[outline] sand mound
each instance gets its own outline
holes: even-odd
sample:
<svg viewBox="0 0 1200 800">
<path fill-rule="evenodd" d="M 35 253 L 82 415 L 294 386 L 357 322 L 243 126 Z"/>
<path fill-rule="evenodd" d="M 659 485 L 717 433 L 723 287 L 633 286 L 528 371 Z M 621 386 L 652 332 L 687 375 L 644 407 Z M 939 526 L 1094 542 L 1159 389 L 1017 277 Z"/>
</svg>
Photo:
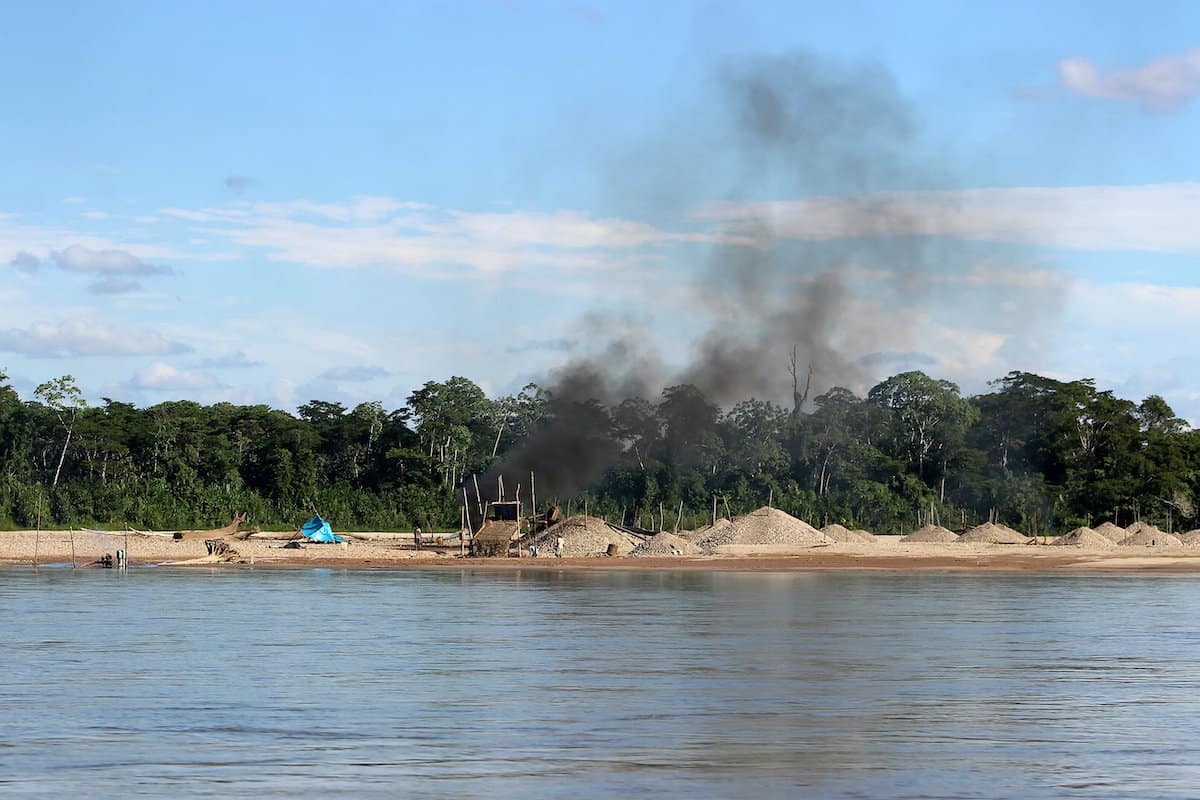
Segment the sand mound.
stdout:
<svg viewBox="0 0 1200 800">
<path fill-rule="evenodd" d="M 729 527 L 719 531 L 714 529 L 697 542 L 703 547 L 710 548 L 726 545 L 782 545 L 798 547 L 808 547 L 833 543 L 832 539 L 806 523 L 777 509 L 764 507 L 746 515 L 735 518 Z"/>
<path fill-rule="evenodd" d="M 905 543 L 950 543 L 958 541 L 959 536 L 945 527 L 929 524 L 905 536 L 901 537 L 900 542 Z"/>
<path fill-rule="evenodd" d="M 820 532 L 829 538 L 840 543 L 874 543 L 875 539 L 874 535 L 866 531 L 858 530 L 851 530 L 837 523 L 832 523 L 820 529 Z"/>
<path fill-rule="evenodd" d="M 1127 536 L 1139 533 L 1145 530 L 1151 530 L 1156 531 L 1160 530 L 1154 525 L 1148 522 L 1142 520 L 1134 523 L 1126 527 L 1125 530 Z"/>
<path fill-rule="evenodd" d="M 992 523 L 985 523 L 970 530 L 959 536 L 958 541 L 964 543 L 1001 544 L 1024 544 L 1029 541 L 1028 537 L 1006 526 Z"/>
<path fill-rule="evenodd" d="M 1200 529 L 1194 529 L 1181 534 L 1177 536 L 1185 546 L 1200 546 Z"/>
<path fill-rule="evenodd" d="M 684 538 L 668 532 L 660 532 L 634 548 L 628 555 L 635 557 L 666 557 L 698 554 L 702 552 L 698 546 Z"/>
<path fill-rule="evenodd" d="M 1126 530 L 1110 522 L 1106 522 L 1092 529 L 1096 532 L 1100 534 L 1114 543 L 1118 543 L 1129 535 Z"/>
<path fill-rule="evenodd" d="M 719 518 L 713 525 L 705 525 L 692 531 L 687 531 L 681 532 L 678 535 L 692 542 L 697 542 L 711 535 L 716 535 L 731 527 L 732 523 L 727 518 Z"/>
<path fill-rule="evenodd" d="M 1050 545 L 1067 546 L 1076 546 L 1097 549 L 1111 549 L 1117 545 L 1106 537 L 1087 527 L 1079 527 L 1051 541 Z"/>
<path fill-rule="evenodd" d="M 557 537 L 563 537 L 563 557 L 584 557 L 606 555 L 610 544 L 616 545 L 617 555 L 627 555 L 640 543 L 641 539 L 601 520 L 590 516 L 577 515 L 550 527 L 538 534 L 531 543 L 539 549 L 539 556 L 554 557 Z"/>
<path fill-rule="evenodd" d="M 1119 546 L 1144 546 L 1167 547 L 1178 547 L 1183 545 L 1182 540 L 1178 537 L 1162 531 L 1151 525 L 1145 525 L 1137 531 L 1119 542 Z"/>
</svg>

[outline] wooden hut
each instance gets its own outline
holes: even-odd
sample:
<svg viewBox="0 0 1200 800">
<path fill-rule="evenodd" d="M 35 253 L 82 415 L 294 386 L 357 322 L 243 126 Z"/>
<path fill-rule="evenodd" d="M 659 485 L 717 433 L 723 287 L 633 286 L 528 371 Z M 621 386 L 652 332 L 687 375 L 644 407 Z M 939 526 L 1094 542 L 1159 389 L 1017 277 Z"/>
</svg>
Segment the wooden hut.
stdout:
<svg viewBox="0 0 1200 800">
<path fill-rule="evenodd" d="M 471 546 L 471 555 L 479 557 L 505 557 L 509 555 L 513 543 L 520 539 L 520 503 L 516 501 L 508 501 L 489 504 L 487 520 L 473 538 Z"/>
</svg>

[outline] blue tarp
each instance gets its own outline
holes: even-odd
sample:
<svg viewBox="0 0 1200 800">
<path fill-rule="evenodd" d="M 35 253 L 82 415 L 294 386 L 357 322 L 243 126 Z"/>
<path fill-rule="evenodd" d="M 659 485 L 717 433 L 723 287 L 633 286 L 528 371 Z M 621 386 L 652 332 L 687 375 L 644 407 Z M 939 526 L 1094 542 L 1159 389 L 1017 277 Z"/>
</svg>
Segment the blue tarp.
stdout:
<svg viewBox="0 0 1200 800">
<path fill-rule="evenodd" d="M 334 534 L 332 531 L 329 523 L 318 515 L 316 515 L 301 526 L 300 530 L 306 539 L 312 542 L 321 543 L 341 543 L 347 540 Z"/>
</svg>

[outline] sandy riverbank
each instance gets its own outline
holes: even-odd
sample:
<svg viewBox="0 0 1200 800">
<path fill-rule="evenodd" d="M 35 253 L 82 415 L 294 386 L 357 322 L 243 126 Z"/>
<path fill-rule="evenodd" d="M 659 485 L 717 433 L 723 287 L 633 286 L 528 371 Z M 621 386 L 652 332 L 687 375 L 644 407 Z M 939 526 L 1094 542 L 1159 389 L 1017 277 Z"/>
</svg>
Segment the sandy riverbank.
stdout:
<svg viewBox="0 0 1200 800">
<path fill-rule="evenodd" d="M 841 543 L 803 548 L 768 546 L 727 547 L 718 553 L 705 555 L 631 558 L 627 557 L 468 559 L 430 550 L 416 551 L 390 542 L 356 541 L 343 545 L 302 544 L 302 549 L 282 549 L 283 541 L 255 540 L 230 542 L 240 556 L 241 564 L 217 564 L 217 568 L 269 567 L 422 568 L 484 567 L 502 569 L 642 569 L 797 571 L 809 570 L 978 572 L 995 571 L 1044 572 L 1118 571 L 1200 573 L 1200 549 L 1149 547 L 1096 548 L 952 543 L 903 543 L 896 537 L 879 537 L 873 544 Z M 0 533 L 0 564 L 32 564 L 36 552 L 39 563 L 70 564 L 73 537 L 75 562 L 81 564 L 126 547 L 131 565 L 160 564 L 202 558 L 206 553 L 204 541 L 180 541 L 146 536 L 60 531 L 13 531 Z"/>
</svg>

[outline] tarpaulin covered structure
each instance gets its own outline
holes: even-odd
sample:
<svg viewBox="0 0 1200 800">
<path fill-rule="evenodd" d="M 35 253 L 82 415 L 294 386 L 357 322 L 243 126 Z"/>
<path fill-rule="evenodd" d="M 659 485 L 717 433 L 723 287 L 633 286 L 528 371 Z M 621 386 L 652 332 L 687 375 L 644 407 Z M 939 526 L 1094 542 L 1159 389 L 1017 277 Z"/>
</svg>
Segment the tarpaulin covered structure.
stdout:
<svg viewBox="0 0 1200 800">
<path fill-rule="evenodd" d="M 320 515 L 316 515 L 301 526 L 300 531 L 307 540 L 316 543 L 341 543 L 347 540 L 334 534 L 328 521 L 324 520 Z"/>
</svg>

